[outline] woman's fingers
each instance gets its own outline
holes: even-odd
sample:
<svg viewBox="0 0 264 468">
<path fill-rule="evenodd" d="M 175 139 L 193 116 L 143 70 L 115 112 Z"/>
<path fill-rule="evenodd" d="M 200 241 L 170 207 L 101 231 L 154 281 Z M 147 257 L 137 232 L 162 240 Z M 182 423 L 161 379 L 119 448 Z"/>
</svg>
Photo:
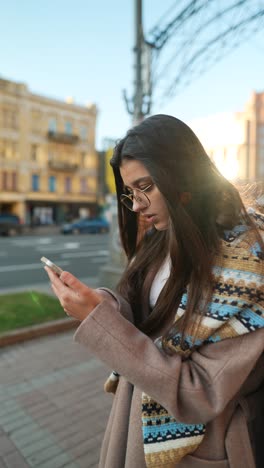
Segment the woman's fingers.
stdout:
<svg viewBox="0 0 264 468">
<path fill-rule="evenodd" d="M 45 266 L 44 268 L 48 275 L 51 281 L 51 283 L 55 285 L 56 286 L 60 285 L 61 281 L 57 274 L 54 273 L 49 267 Z"/>
<path fill-rule="evenodd" d="M 46 270 L 51 282 L 51 287 L 55 294 L 58 298 L 61 304 L 64 309 L 67 307 L 68 303 L 70 300 L 70 294 L 74 296 L 74 292 L 69 289 L 69 287 L 64 284 L 61 280 L 50 268 L 46 267 L 45 266 L 45 270 Z"/>
<path fill-rule="evenodd" d="M 102 298 L 95 289 L 90 288 L 79 280 L 73 275 L 67 271 L 63 271 L 60 277 L 61 281 L 69 287 L 64 290 L 66 298 L 68 296 L 73 299 L 77 303 L 82 304 L 87 307 L 87 311 L 89 312 L 97 305 L 102 302 Z M 75 297 L 70 295 L 70 291 L 74 292 L 76 296 Z"/>
<path fill-rule="evenodd" d="M 97 291 L 88 287 L 69 272 L 64 271 L 59 277 L 47 267 L 45 267 L 51 282 L 51 287 L 58 298 L 64 310 L 74 317 L 82 321 L 103 299 Z"/>
<path fill-rule="evenodd" d="M 81 292 L 84 286 L 86 288 L 88 287 L 86 286 L 73 275 L 70 273 L 64 270 L 60 276 L 60 280 L 69 287 L 76 292 L 77 291 Z"/>
</svg>

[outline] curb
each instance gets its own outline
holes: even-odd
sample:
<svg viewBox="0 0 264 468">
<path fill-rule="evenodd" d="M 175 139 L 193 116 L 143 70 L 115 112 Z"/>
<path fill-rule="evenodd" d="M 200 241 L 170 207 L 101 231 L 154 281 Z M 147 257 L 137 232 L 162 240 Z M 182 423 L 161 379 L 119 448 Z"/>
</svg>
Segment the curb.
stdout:
<svg viewBox="0 0 264 468">
<path fill-rule="evenodd" d="M 78 327 L 80 323 L 77 319 L 67 318 L 66 319 L 56 320 L 44 323 L 44 324 L 35 325 L 11 332 L 0 335 L 0 348 L 33 339 L 40 337 L 65 331 L 73 329 Z"/>
<path fill-rule="evenodd" d="M 45 236 L 56 235 L 60 234 L 60 226 L 54 225 L 48 226 L 36 226 L 32 227 L 23 225 L 22 229 L 21 236 Z"/>
</svg>

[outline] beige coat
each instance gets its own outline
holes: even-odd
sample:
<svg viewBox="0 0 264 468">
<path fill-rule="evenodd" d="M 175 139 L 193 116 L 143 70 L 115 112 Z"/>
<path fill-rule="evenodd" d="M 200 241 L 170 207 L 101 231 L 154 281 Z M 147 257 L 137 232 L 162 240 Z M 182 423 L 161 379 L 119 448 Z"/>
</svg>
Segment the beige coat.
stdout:
<svg viewBox="0 0 264 468">
<path fill-rule="evenodd" d="M 193 455 L 186 456 L 176 467 L 181 468 L 264 468 L 264 329 L 239 337 L 203 346 L 184 362 L 179 355 L 168 356 L 161 353 L 150 338 L 138 330 L 132 323 L 131 309 L 125 301 L 112 293 L 118 302 L 118 308 L 115 302 L 106 300 L 93 311 L 81 324 L 75 334 L 75 340 L 84 345 L 96 356 L 122 376 L 115 396 L 102 447 L 99 468 L 145 468 L 141 422 L 141 395 L 143 391 L 150 395 L 170 412 L 179 421 L 187 423 L 206 423 L 206 434 L 202 443 Z"/>
</svg>

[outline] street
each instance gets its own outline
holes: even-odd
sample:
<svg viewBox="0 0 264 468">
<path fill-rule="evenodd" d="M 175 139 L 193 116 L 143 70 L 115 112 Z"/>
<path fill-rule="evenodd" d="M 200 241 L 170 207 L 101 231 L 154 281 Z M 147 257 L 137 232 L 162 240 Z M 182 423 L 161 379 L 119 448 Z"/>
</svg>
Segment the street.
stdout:
<svg viewBox="0 0 264 468">
<path fill-rule="evenodd" d="M 100 267 L 107 263 L 109 238 L 108 234 L 98 234 L 93 235 L 88 234 L 75 236 L 74 235 L 26 236 L 18 236 L 10 238 L 0 237 L 0 293 L 10 288 L 25 288 L 35 285 L 48 285 L 49 281 L 40 259 L 43 255 L 61 267 L 61 268 L 71 272 L 81 280 L 91 281 L 91 286 L 95 286 L 94 282 L 100 272 Z"/>
</svg>

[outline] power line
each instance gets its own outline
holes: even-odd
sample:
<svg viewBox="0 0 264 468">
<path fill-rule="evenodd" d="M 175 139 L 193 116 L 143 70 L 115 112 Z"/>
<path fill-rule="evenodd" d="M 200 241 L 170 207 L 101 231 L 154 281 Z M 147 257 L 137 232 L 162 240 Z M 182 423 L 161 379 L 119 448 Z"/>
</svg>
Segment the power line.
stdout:
<svg viewBox="0 0 264 468">
<path fill-rule="evenodd" d="M 238 46 L 253 33 L 256 33 L 259 29 L 259 23 L 254 26 L 254 22 L 263 19 L 264 14 L 264 10 L 241 21 L 237 24 L 234 24 L 224 31 L 211 38 L 200 47 L 196 49 L 192 55 L 188 58 L 184 53 L 184 52 L 190 44 L 191 40 L 182 45 L 181 54 L 182 52 L 182 57 L 187 57 L 184 61 L 182 66 L 178 69 L 177 74 L 172 83 L 168 86 L 166 91 L 163 95 L 164 99 L 172 96 L 184 81 L 187 78 L 189 82 L 193 81 L 194 77 L 203 73 L 214 63 L 219 61 L 226 54 Z M 176 55 L 174 55 L 160 73 L 159 78 L 161 78 L 166 69 L 168 72 L 168 67 L 175 64 Z M 200 63 L 200 71 L 198 68 Z"/>
<path fill-rule="evenodd" d="M 264 11 L 264 0 L 212 0 L 178 0 L 174 2 L 145 37 L 141 18 L 142 0 L 134 0 L 137 12 L 136 21 L 140 18 L 140 24 L 136 24 L 136 43 L 134 50 L 136 59 L 135 64 L 135 90 L 133 98 L 129 101 L 125 95 L 128 112 L 132 114 L 135 120 L 139 120 L 151 112 L 152 103 L 160 99 L 162 103 L 167 99 L 172 97 L 215 63 L 221 59 L 248 38 L 260 30 L 263 25 Z"/>
</svg>

